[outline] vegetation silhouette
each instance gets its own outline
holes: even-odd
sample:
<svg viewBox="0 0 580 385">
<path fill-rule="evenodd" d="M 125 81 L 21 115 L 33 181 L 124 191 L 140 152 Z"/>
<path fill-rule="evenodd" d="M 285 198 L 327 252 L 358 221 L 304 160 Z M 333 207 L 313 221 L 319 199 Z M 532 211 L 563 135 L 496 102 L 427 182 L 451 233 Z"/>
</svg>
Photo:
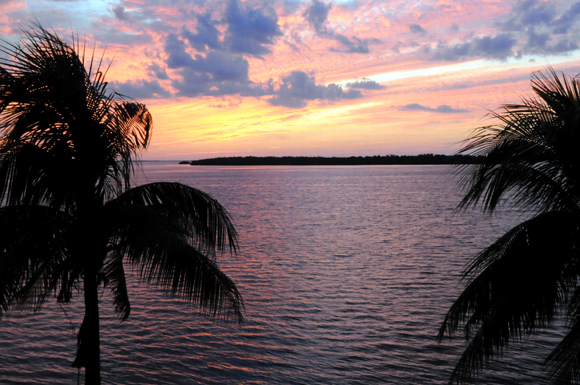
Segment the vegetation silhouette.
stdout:
<svg viewBox="0 0 580 385">
<path fill-rule="evenodd" d="M 237 253 L 237 236 L 229 215 L 217 201 L 202 191 L 177 183 L 154 183 L 131 188 L 131 178 L 134 174 L 133 159 L 149 144 L 153 120 L 145 106 L 108 91 L 101 59 L 95 58 L 94 52 L 85 56 L 85 46 L 73 35 L 73 45 L 66 44 L 54 33 L 34 23 L 18 44 L 5 43 L 0 49 L 7 58 L 0 61 L 0 199 L 3 204 L 0 210 L 0 315 L 15 305 L 27 305 L 35 312 L 53 294 L 59 303 L 68 303 L 78 292 L 84 293 L 85 315 L 78 333 L 78 348 L 73 367 L 85 367 L 85 384 L 100 384 L 99 311 L 99 291 L 109 289 L 118 317 L 123 321 L 131 314 L 124 268 L 127 264 L 135 267 L 144 281 L 154 283 L 193 304 L 209 315 L 243 323 L 243 301 L 235 285 L 216 265 L 216 257 L 225 252 Z"/>
<path fill-rule="evenodd" d="M 323 157 L 291 156 L 276 157 L 272 156 L 262 157 L 251 156 L 241 157 L 223 157 L 190 161 L 191 165 L 231 165 L 236 166 L 289 165 L 296 166 L 319 165 L 418 165 L 445 164 L 456 164 L 477 163 L 481 161 L 478 157 L 463 155 L 419 154 L 421 155 L 393 155 L 379 156 Z M 179 164 L 187 164 L 188 162 L 184 161 Z"/>
<path fill-rule="evenodd" d="M 548 325 L 559 315 L 568 322 L 567 334 L 547 357 L 544 363 L 548 382 L 555 384 L 580 384 L 580 124 L 580 79 L 558 74 L 549 66 L 546 72 L 533 72 L 531 83 L 535 96 L 522 98 L 521 104 L 504 105 L 502 111 L 490 113 L 498 124 L 476 128 L 459 153 L 486 157 L 481 165 L 463 166 L 462 183 L 467 192 L 458 208 L 464 208 L 481 204 L 485 212 L 492 213 L 506 200 L 535 214 L 533 218 L 516 226 L 479 254 L 467 265 L 463 275 L 466 285 L 464 290 L 448 311 L 439 331 L 439 340 L 456 331 L 461 323 L 469 342 L 453 372 L 450 383 L 462 383 L 470 381 L 489 360 L 500 354 L 513 340 L 520 341 Z"/>
</svg>

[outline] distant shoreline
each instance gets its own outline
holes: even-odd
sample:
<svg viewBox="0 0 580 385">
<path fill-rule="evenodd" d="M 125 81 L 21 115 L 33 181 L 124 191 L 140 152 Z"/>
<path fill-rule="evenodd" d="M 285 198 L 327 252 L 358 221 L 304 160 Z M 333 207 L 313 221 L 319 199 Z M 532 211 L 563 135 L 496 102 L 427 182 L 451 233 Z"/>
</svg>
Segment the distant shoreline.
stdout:
<svg viewBox="0 0 580 385">
<path fill-rule="evenodd" d="M 241 157 L 223 157 L 213 158 L 191 161 L 183 161 L 179 164 L 189 164 L 193 166 L 283 166 L 352 165 L 433 165 L 456 164 L 476 164 L 481 163 L 481 157 L 466 155 L 421 154 L 417 155 L 358 156 L 344 157 L 317 157 L 295 156 L 273 157 L 274 156 L 262 157 L 251 156 Z"/>
</svg>

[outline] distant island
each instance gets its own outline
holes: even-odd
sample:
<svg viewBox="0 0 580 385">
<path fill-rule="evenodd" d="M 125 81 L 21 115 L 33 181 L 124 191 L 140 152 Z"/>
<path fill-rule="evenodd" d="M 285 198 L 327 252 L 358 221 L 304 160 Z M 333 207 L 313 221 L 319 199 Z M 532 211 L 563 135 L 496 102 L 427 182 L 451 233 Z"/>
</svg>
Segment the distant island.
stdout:
<svg viewBox="0 0 580 385">
<path fill-rule="evenodd" d="M 238 157 L 222 157 L 197 160 L 189 162 L 185 160 L 179 163 L 200 166 L 296 166 L 344 165 L 431 165 L 454 164 L 474 164 L 481 163 L 482 159 L 480 157 L 465 155 L 419 154 L 421 155 L 414 155 L 359 156 L 343 157 L 315 157 L 295 156 L 273 157 L 275 156 L 259 157 L 254 156 Z"/>
</svg>

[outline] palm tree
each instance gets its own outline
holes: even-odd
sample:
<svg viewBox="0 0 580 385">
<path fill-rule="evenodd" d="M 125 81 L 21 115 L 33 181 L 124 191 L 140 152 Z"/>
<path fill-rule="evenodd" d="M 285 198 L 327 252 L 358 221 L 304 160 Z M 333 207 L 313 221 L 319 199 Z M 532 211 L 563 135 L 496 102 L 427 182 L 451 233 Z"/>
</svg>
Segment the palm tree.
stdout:
<svg viewBox="0 0 580 385">
<path fill-rule="evenodd" d="M 534 217 L 516 226 L 479 254 L 467 265 L 464 272 L 465 288 L 448 312 L 439 331 L 439 341 L 447 334 L 451 335 L 462 324 L 469 342 L 454 370 L 450 382 L 462 383 L 468 381 L 482 369 L 483 365 L 514 341 L 520 341 L 551 323 L 559 315 L 568 325 L 567 334 L 545 360 L 547 379 L 554 384 L 580 384 L 580 79 L 557 74 L 551 67 L 546 73 L 533 73 L 531 83 L 535 96 L 522 99 L 521 104 L 504 105 L 502 111 L 491 114 L 498 124 L 476 128 L 459 153 L 484 156 L 483 164 L 468 166 L 463 171 L 462 183 L 468 191 L 458 207 L 463 208 L 480 204 L 485 212 L 492 213 L 506 200 L 533 213 Z"/>
<path fill-rule="evenodd" d="M 216 257 L 229 249 L 234 254 L 237 250 L 236 233 L 228 213 L 215 199 L 196 189 L 176 183 L 154 183 L 131 188 L 131 178 L 134 172 L 133 158 L 149 144 L 153 119 L 145 106 L 108 91 L 102 61 L 85 55 L 85 49 L 74 36 L 72 46 L 65 43 L 54 33 L 35 23 L 18 44 L 5 43 L 0 49 L 7 58 L 0 61 L 0 202 L 0 315 L 15 305 L 27 305 L 37 311 L 49 296 L 55 295 L 59 303 L 68 303 L 76 292 L 84 293 L 85 315 L 78 333 L 78 350 L 73 366 L 86 368 L 86 384 L 100 384 L 99 319 L 99 291 L 109 288 L 116 312 L 123 321 L 130 315 L 130 309 L 124 269 L 127 264 L 137 267 L 143 281 L 154 283 L 197 306 L 211 316 L 242 322 L 242 299 L 235 285 L 216 265 Z"/>
</svg>

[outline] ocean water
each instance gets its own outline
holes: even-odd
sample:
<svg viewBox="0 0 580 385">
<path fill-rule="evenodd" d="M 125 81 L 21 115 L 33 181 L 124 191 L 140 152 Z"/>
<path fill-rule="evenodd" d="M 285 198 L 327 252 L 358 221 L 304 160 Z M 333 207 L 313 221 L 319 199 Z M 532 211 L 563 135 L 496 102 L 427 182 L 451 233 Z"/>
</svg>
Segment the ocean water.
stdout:
<svg viewBox="0 0 580 385">
<path fill-rule="evenodd" d="M 518 210 L 506 209 L 490 218 L 476 210 L 454 213 L 461 196 L 450 166 L 268 167 L 199 167 L 162 163 L 145 163 L 137 182 L 176 181 L 201 189 L 218 199 L 230 211 L 239 234 L 240 251 L 238 256 L 223 255 L 218 261 L 221 268 L 235 281 L 244 298 L 246 323 L 241 327 L 211 320 L 156 288 L 142 283 L 128 268 L 132 314 L 126 322 L 120 322 L 113 313 L 109 294 L 104 292 L 101 303 L 102 373 L 105 384 L 445 384 L 466 343 L 460 334 L 439 344 L 434 340 L 445 313 L 462 288 L 459 275 L 469 258 L 527 216 Z M 14 311 L 0 321 L 0 384 L 75 384 L 84 377 L 71 367 L 76 348 L 75 333 L 82 318 L 82 293 L 62 308 L 50 300 L 37 315 Z M 561 334 L 561 327 L 555 327 L 544 334 L 505 352 L 502 362 L 490 364 L 476 383 L 487 384 L 540 383 L 542 361 Z"/>
</svg>

